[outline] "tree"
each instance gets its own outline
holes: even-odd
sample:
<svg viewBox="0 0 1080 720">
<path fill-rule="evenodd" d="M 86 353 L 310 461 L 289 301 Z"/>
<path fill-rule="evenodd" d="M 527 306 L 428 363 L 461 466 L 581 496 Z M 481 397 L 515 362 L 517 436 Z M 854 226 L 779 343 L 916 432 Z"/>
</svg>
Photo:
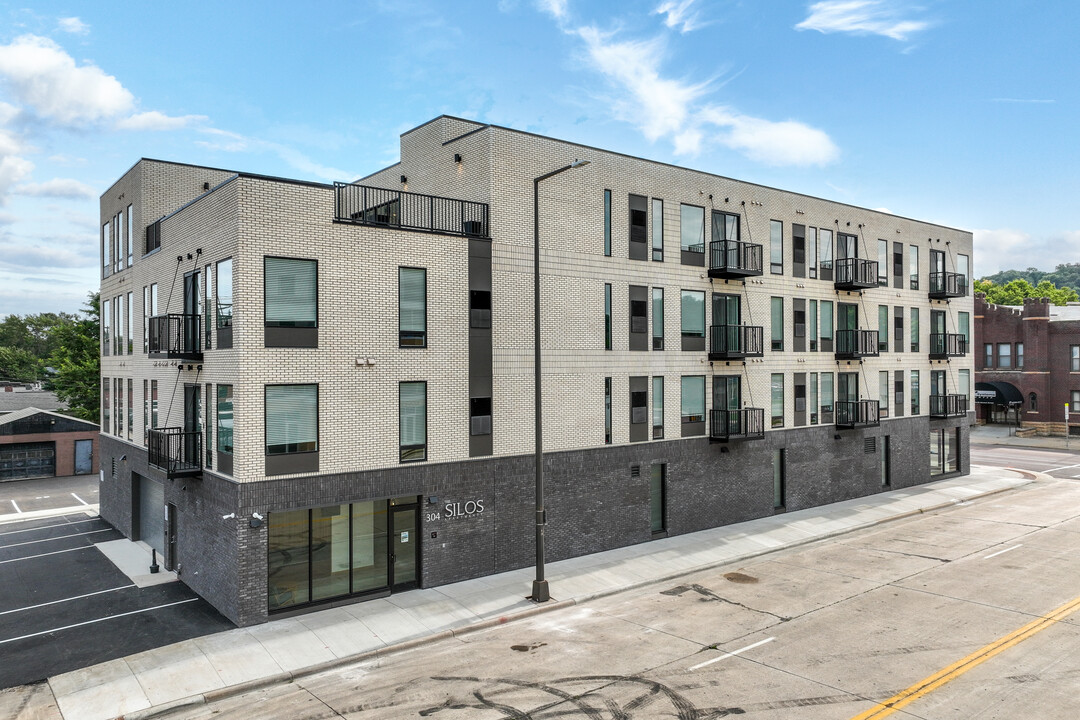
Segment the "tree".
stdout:
<svg viewBox="0 0 1080 720">
<path fill-rule="evenodd" d="M 974 287 L 975 291 L 984 293 L 988 303 L 1002 305 L 1023 305 L 1024 299 L 1048 297 L 1053 305 L 1063 306 L 1069 302 L 1074 302 L 1078 300 L 1078 294 L 1068 286 L 1058 288 L 1049 280 L 1041 280 L 1037 286 L 1033 286 L 1027 279 L 1021 278 L 1014 279 L 1002 285 L 997 284 L 986 278 L 981 280 L 975 280 Z"/>
<path fill-rule="evenodd" d="M 41 361 L 28 351 L 20 347 L 0 346 L 0 380 L 26 383 L 38 381 L 41 371 Z"/>
<path fill-rule="evenodd" d="M 61 400 L 68 404 L 68 414 L 84 419 L 97 421 L 100 409 L 100 361 L 99 328 L 100 316 L 99 293 L 90 293 L 85 307 L 82 312 L 85 317 L 79 318 L 70 323 L 62 323 L 54 326 L 50 333 L 50 340 L 54 342 L 56 348 L 49 360 L 55 372 L 48 384 Z"/>
</svg>

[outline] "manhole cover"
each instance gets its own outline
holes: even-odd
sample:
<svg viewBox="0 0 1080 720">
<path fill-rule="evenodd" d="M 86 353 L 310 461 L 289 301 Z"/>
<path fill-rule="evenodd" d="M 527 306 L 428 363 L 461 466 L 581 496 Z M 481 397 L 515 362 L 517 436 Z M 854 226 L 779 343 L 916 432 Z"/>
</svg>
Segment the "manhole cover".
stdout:
<svg viewBox="0 0 1080 720">
<path fill-rule="evenodd" d="M 751 584 L 759 582 L 758 578 L 739 572 L 725 573 L 723 577 L 729 581 L 741 584 Z"/>
</svg>

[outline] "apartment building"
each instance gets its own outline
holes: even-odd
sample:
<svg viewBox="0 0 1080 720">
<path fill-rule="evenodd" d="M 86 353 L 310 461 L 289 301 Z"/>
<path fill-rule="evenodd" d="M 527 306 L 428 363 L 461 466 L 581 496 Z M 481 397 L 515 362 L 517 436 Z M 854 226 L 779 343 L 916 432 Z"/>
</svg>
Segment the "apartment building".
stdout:
<svg viewBox="0 0 1080 720">
<path fill-rule="evenodd" d="M 968 470 L 971 233 L 510 129 L 442 116 L 401 135 L 401 162 L 355 182 L 329 185 L 143 159 L 102 195 L 102 515 L 126 535 L 156 547 L 183 581 L 239 625 L 258 623 L 274 616 L 531 566 L 534 550 L 533 252 L 539 242 L 547 560 L 556 560 L 921 483 Z"/>
</svg>

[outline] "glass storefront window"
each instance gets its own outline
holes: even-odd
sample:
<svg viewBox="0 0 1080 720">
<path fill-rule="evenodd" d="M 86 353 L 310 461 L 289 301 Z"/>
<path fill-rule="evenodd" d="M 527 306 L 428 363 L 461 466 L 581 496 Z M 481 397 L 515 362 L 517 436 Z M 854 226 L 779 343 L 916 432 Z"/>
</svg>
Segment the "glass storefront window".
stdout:
<svg viewBox="0 0 1080 720">
<path fill-rule="evenodd" d="M 311 527 L 311 574 L 312 580 L 311 597 L 313 601 L 349 594 L 350 574 L 350 524 L 349 505 L 335 505 L 312 510 Z"/>
<path fill-rule="evenodd" d="M 303 510 L 270 513 L 268 519 L 268 607 L 273 610 L 309 602 L 309 569 L 308 565 L 309 533 L 309 510 Z"/>
<path fill-rule="evenodd" d="M 353 553 L 352 558 L 353 592 L 362 592 L 383 587 L 387 584 L 387 565 L 388 561 L 387 546 L 387 511 L 385 501 L 371 501 L 352 504 L 352 523 Z"/>
</svg>

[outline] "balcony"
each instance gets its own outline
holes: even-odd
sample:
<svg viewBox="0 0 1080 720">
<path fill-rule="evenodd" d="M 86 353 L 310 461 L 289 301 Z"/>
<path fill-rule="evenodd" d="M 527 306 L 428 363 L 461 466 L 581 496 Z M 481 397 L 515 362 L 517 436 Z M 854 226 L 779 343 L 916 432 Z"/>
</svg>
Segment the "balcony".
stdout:
<svg viewBox="0 0 1080 720">
<path fill-rule="evenodd" d="M 177 314 L 168 314 L 149 318 L 148 327 L 148 352 L 151 357 L 185 360 L 201 361 L 203 357 L 202 343 L 202 319 L 200 315 Z"/>
<path fill-rule="evenodd" d="M 148 464 L 163 471 L 169 479 L 202 475 L 202 436 L 200 431 L 185 431 L 182 427 L 148 429 Z"/>
<path fill-rule="evenodd" d="M 763 357 L 763 326 L 733 325 L 712 325 L 710 329 L 709 360 L 737 360 L 749 357 Z"/>
<path fill-rule="evenodd" d="M 838 401 L 834 404 L 835 412 L 835 424 L 837 428 L 849 428 L 879 426 L 879 400 L 860 400 L 858 401 Z"/>
<path fill-rule="evenodd" d="M 709 242 L 709 277 L 718 278 L 741 278 L 751 276 L 758 276 L 763 274 L 762 255 L 762 245 L 732 240 L 720 240 Z"/>
<path fill-rule="evenodd" d="M 968 410 L 968 400 L 965 395 L 953 394 L 947 395 L 930 395 L 930 418 L 943 418 L 962 417 L 966 415 Z"/>
<path fill-rule="evenodd" d="M 847 360 L 860 359 L 866 357 L 875 357 L 879 356 L 878 330 L 839 330 L 835 332 L 835 360 Z"/>
<path fill-rule="evenodd" d="M 878 262 L 855 257 L 853 258 L 842 258 L 835 261 L 834 268 L 834 286 L 835 290 L 858 291 L 878 286 Z"/>
<path fill-rule="evenodd" d="M 967 354 L 967 341 L 965 335 L 961 334 L 947 333 L 931 333 L 930 338 L 929 355 L 930 359 L 944 359 L 952 357 L 961 357 Z"/>
<path fill-rule="evenodd" d="M 335 183 L 335 221 L 449 235 L 483 238 L 489 238 L 489 208 L 487 204 L 354 184 Z"/>
<path fill-rule="evenodd" d="M 947 272 L 934 272 L 929 274 L 929 285 L 928 298 L 933 299 L 945 299 L 967 296 L 967 278 L 963 274 Z"/>
<path fill-rule="evenodd" d="M 725 442 L 760 439 L 764 437 L 764 410 L 760 408 L 746 408 L 735 410 L 724 410 L 712 409 L 710 415 L 710 440 Z"/>
</svg>

